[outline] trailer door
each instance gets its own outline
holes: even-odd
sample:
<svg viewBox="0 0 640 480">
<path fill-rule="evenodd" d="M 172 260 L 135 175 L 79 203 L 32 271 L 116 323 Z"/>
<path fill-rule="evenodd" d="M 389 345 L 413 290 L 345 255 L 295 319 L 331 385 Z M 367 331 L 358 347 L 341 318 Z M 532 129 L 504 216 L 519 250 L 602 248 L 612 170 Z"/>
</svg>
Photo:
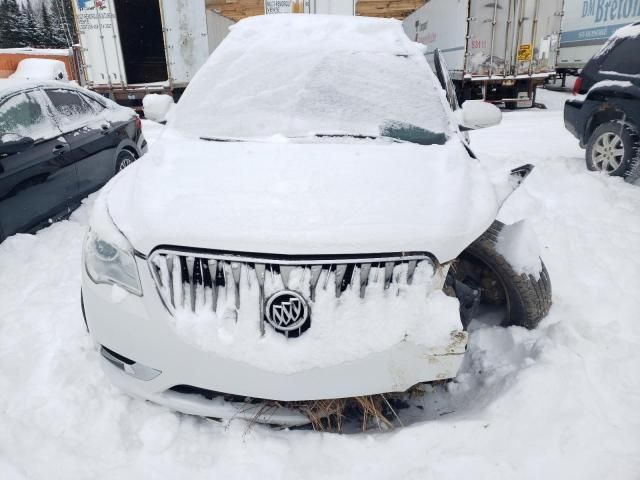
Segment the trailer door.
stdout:
<svg viewBox="0 0 640 480">
<path fill-rule="evenodd" d="M 509 38 L 513 33 L 510 20 L 512 16 L 513 4 L 515 0 L 493 0 L 489 1 L 475 0 L 470 0 L 469 22 L 468 31 L 467 50 L 468 54 L 465 67 L 465 74 L 485 77 L 504 76 L 509 68 L 509 54 L 508 47 L 510 43 Z"/>
<path fill-rule="evenodd" d="M 173 87 L 185 87 L 208 57 L 209 51 L 207 31 L 205 2 L 192 0 L 161 0 L 163 19 L 165 31 L 165 43 L 167 51 L 167 66 L 170 81 Z"/>
<path fill-rule="evenodd" d="M 515 73 L 519 75 L 549 72 L 555 70 L 555 65 L 562 13 L 562 0 L 520 0 L 516 18 L 518 26 L 513 51 L 513 62 L 515 66 Z"/>
<path fill-rule="evenodd" d="M 86 73 L 88 83 L 97 86 L 126 86 L 126 77 L 124 68 L 115 8 L 111 0 L 74 0 L 73 5 Z"/>
</svg>

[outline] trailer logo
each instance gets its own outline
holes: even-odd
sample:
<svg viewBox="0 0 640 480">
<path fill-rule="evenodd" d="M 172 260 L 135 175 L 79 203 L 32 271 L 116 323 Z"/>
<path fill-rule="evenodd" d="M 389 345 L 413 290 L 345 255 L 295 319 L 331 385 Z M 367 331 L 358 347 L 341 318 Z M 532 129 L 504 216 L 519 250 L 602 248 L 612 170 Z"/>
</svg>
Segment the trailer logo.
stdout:
<svg viewBox="0 0 640 480">
<path fill-rule="evenodd" d="M 78 11 L 91 10 L 102 10 L 107 8 L 107 0 L 77 0 Z"/>
<path fill-rule="evenodd" d="M 595 23 L 619 20 L 623 21 L 640 15 L 640 0 L 584 0 L 582 3 L 582 17 L 595 17 Z"/>
</svg>

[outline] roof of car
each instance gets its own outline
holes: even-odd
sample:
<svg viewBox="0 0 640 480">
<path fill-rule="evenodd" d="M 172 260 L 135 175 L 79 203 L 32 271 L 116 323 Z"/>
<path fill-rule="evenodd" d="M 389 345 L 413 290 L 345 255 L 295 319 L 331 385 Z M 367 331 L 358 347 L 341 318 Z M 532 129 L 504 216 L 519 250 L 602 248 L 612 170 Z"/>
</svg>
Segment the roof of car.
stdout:
<svg viewBox="0 0 640 480">
<path fill-rule="evenodd" d="M 11 79 L 4 78 L 6 79 L 0 79 L 0 98 L 6 94 L 25 89 L 27 89 L 41 86 L 52 87 L 76 88 L 75 83 L 57 81 L 35 80 Z"/>
</svg>

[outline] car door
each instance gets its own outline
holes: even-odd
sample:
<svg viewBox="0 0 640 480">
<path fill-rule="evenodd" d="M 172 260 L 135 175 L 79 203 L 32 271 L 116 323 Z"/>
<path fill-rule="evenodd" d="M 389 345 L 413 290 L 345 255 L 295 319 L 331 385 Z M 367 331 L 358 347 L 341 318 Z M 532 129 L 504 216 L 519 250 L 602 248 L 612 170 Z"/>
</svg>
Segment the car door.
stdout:
<svg viewBox="0 0 640 480">
<path fill-rule="evenodd" d="M 75 166 L 78 180 L 78 194 L 80 198 L 98 189 L 108 181 L 115 173 L 116 151 L 119 141 L 114 131 L 114 125 L 105 118 L 103 112 L 97 110 L 97 102 L 75 90 L 62 88 L 45 88 L 44 92 L 51 102 L 55 111 L 55 119 L 64 136 L 70 148 L 69 157 Z"/>
<path fill-rule="evenodd" d="M 38 90 L 16 92 L 0 99 L 0 146 L 16 138 L 29 138 L 33 140 L 17 151 L 9 153 L 0 153 L 0 239 L 15 233 L 29 231 L 41 224 L 67 213 L 70 199 L 77 194 L 77 186 L 75 168 L 64 159 L 68 146 L 54 122 L 46 102 Z"/>
</svg>

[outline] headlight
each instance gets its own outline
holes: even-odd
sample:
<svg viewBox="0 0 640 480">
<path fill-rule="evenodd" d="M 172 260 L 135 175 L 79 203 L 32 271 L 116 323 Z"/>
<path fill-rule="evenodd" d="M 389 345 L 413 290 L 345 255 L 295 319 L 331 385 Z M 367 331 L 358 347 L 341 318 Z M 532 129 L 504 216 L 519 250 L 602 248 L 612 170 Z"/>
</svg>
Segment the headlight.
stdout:
<svg viewBox="0 0 640 480">
<path fill-rule="evenodd" d="M 142 293 L 139 276 L 132 249 L 127 240 L 118 232 L 110 232 L 109 240 L 91 229 L 87 235 L 84 246 L 84 260 L 86 271 L 93 282 L 98 283 L 117 285 L 140 297 Z M 120 237 L 114 238 L 114 234 Z M 113 226 L 114 231 L 118 229 Z"/>
</svg>

